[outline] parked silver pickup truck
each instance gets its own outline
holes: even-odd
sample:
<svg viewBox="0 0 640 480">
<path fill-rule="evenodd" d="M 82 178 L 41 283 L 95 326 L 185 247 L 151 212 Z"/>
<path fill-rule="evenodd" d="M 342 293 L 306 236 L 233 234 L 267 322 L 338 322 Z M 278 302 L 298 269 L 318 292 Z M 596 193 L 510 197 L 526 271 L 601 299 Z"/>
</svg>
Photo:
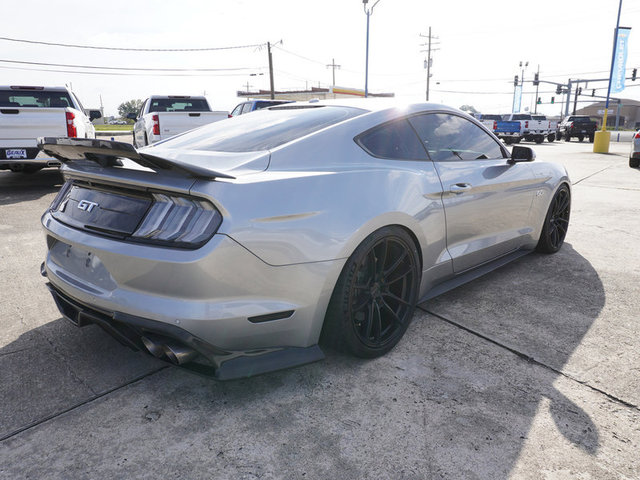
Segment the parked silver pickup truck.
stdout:
<svg viewBox="0 0 640 480">
<path fill-rule="evenodd" d="M 0 170 L 10 170 L 16 172 L 32 173 L 48 166 L 60 166 L 59 161 L 39 151 L 37 144 L 37 137 L 64 136 L 82 138 L 95 138 L 95 130 L 90 120 L 101 117 L 101 111 L 95 110 L 85 111 L 82 105 L 73 92 L 64 87 L 24 86 L 0 86 Z"/>
<path fill-rule="evenodd" d="M 133 131 L 133 144 L 137 147 L 143 147 L 201 126 L 230 117 L 228 111 L 212 111 L 204 96 L 161 96 L 155 95 L 145 100 L 138 114 L 128 114 L 128 118 L 136 120 Z"/>
</svg>

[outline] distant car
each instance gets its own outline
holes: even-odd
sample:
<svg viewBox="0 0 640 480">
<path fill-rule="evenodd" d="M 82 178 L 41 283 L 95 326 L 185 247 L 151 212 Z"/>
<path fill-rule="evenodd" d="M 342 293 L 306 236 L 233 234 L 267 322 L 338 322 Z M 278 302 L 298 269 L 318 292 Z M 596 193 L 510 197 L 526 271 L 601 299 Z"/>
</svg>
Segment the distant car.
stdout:
<svg viewBox="0 0 640 480">
<path fill-rule="evenodd" d="M 629 166 L 632 168 L 638 168 L 640 165 L 640 130 L 634 136 L 631 145 L 631 149 L 629 159 Z"/>
<path fill-rule="evenodd" d="M 458 110 L 435 104 L 399 105 L 364 101 L 348 103 L 320 102 L 278 106 L 211 124 L 138 151 L 128 143 L 60 138 L 40 139 L 41 149 L 61 159 L 66 182 L 42 218 L 48 252 L 41 270 L 62 314 L 78 326 L 96 323 L 123 343 L 171 363 L 224 379 L 249 376 L 321 359 L 320 339 L 362 357 L 377 357 L 393 349 L 408 328 L 415 306 L 535 250 L 553 254 L 562 247 L 569 222 L 571 201 L 570 182 L 564 166 L 536 161 L 532 148 L 515 146 L 511 152 L 476 120 Z"/>
<path fill-rule="evenodd" d="M 250 100 L 252 101 L 243 102 L 237 105 L 231 112 L 230 116 L 236 116 L 248 113 L 257 110 L 265 108 L 272 106 L 284 104 L 288 103 L 292 103 L 292 101 L 280 100 Z"/>
</svg>

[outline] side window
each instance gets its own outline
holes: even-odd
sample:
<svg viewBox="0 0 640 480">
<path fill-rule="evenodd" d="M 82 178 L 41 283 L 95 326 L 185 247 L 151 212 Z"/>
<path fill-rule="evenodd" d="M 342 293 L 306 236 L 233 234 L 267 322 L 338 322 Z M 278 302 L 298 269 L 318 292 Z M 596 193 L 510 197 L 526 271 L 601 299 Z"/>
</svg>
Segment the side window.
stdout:
<svg viewBox="0 0 640 480">
<path fill-rule="evenodd" d="M 440 113 L 436 114 L 426 114 L 410 117 L 409 120 L 417 132 L 432 161 L 451 161 L 485 159 L 504 158 L 504 152 L 499 143 L 491 136 L 475 124 L 464 118 L 451 114 Z"/>
<path fill-rule="evenodd" d="M 248 113 L 252 111 L 252 103 L 250 102 L 248 102 L 243 105 L 242 114 L 244 114 Z"/>
<path fill-rule="evenodd" d="M 404 160 L 427 160 L 426 153 L 414 131 L 406 119 L 391 122 L 364 133 L 357 138 L 357 143 L 373 156 L 384 158 Z"/>
<path fill-rule="evenodd" d="M 238 104 L 231 113 L 232 116 L 235 116 L 240 115 L 242 108 L 243 104 Z"/>
</svg>

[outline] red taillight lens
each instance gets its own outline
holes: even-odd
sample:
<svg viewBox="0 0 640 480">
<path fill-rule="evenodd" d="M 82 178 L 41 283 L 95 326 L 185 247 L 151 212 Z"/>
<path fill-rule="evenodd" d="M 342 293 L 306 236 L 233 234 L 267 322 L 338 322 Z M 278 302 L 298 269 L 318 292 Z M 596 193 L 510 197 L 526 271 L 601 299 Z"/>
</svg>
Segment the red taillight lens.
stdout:
<svg viewBox="0 0 640 480">
<path fill-rule="evenodd" d="M 75 115 L 73 112 L 66 112 L 67 135 L 67 137 L 73 138 L 77 137 L 77 131 L 76 127 L 74 123 Z"/>
<path fill-rule="evenodd" d="M 525 128 L 528 128 L 529 127 L 528 122 L 529 121 L 525 121 Z"/>
<path fill-rule="evenodd" d="M 569 125 L 569 128 L 573 128 L 574 124 L 572 121 Z"/>
<path fill-rule="evenodd" d="M 154 115 L 152 116 L 153 124 L 153 132 L 151 132 L 155 135 L 160 135 L 159 121 L 159 117 L 158 115 Z"/>
<path fill-rule="evenodd" d="M 636 133 L 634 137 L 636 139 L 640 139 L 640 131 Z"/>
<path fill-rule="evenodd" d="M 497 128 L 497 121 L 494 121 L 493 124 L 493 130 L 495 131 Z"/>
</svg>

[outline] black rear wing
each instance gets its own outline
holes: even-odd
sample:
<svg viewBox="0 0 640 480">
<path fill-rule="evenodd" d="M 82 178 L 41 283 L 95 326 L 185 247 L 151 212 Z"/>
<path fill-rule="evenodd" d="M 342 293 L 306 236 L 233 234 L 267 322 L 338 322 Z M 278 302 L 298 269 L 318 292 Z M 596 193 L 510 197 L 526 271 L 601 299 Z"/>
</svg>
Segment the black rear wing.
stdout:
<svg viewBox="0 0 640 480">
<path fill-rule="evenodd" d="M 120 158 L 129 159 L 142 166 L 156 170 L 170 170 L 177 171 L 192 177 L 204 179 L 224 178 L 231 179 L 236 177 L 203 167 L 139 152 L 129 143 L 95 139 L 85 139 L 62 137 L 39 137 L 37 146 L 44 152 L 65 163 L 81 160 L 87 160 L 92 161 L 106 168 L 123 166 Z"/>
</svg>

